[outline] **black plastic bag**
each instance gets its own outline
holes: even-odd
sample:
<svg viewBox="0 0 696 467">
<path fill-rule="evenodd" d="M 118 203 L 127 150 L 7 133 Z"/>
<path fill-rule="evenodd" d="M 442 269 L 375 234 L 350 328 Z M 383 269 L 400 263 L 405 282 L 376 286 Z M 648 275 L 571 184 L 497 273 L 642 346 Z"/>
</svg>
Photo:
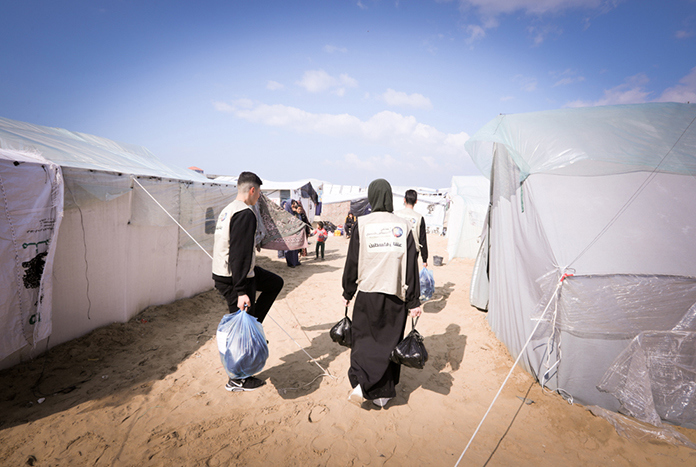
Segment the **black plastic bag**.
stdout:
<svg viewBox="0 0 696 467">
<path fill-rule="evenodd" d="M 419 369 L 423 369 L 428 359 L 428 354 L 423 342 L 423 338 L 415 328 L 417 321 L 412 318 L 412 331 L 391 351 L 390 359 L 392 362 L 413 368 Z"/>
<path fill-rule="evenodd" d="M 344 318 L 340 320 L 337 324 L 332 327 L 330 331 L 330 336 L 333 341 L 343 346 L 350 348 L 352 343 L 352 322 L 347 315 L 348 307 L 346 306 L 345 310 L 345 314 Z"/>
</svg>

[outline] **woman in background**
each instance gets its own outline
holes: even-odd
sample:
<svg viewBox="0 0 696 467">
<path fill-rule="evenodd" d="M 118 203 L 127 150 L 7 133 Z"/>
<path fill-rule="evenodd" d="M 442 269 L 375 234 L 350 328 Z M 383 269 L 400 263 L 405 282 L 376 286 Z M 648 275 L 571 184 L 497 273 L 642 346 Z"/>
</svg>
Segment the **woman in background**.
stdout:
<svg viewBox="0 0 696 467">
<path fill-rule="evenodd" d="M 299 256 L 298 257 L 299 250 L 290 250 L 285 252 L 286 263 L 288 267 L 293 268 L 300 265 Z M 285 201 L 283 204 L 283 208 L 288 212 L 294 216 L 297 214 L 293 210 L 291 201 Z"/>
</svg>

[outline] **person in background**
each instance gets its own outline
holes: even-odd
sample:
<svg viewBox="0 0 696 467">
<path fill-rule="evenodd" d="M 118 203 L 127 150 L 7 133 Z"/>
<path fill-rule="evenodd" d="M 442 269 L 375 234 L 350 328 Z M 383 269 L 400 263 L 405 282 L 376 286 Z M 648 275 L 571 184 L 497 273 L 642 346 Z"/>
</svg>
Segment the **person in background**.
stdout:
<svg viewBox="0 0 696 467">
<path fill-rule="evenodd" d="M 292 203 L 292 208 L 295 215 L 299 219 L 305 224 L 305 234 L 309 238 L 311 230 L 308 218 L 302 205 L 299 201 L 293 200 Z M 304 248 L 299 251 L 301 257 L 306 257 L 307 253 L 306 248 Z"/>
<path fill-rule="evenodd" d="M 356 221 L 354 215 L 351 213 L 349 213 L 346 218 L 344 225 L 344 231 L 348 239 L 351 237 L 352 231 Z"/>
<path fill-rule="evenodd" d="M 299 250 L 288 250 L 290 251 L 285 251 L 285 255 L 286 263 L 288 267 L 293 268 L 300 265 L 299 256 Z M 296 213 L 294 212 L 292 204 L 294 201 L 287 200 L 283 204 L 283 206 L 286 211 L 296 217 Z"/>
<path fill-rule="evenodd" d="M 313 236 L 316 235 L 317 239 L 315 250 L 316 259 L 319 259 L 319 253 L 321 249 L 321 259 L 324 260 L 325 247 L 325 243 L 328 237 L 328 233 L 324 226 L 323 222 L 319 221 L 317 229 L 316 228 L 312 233 Z"/>
<path fill-rule="evenodd" d="M 406 191 L 404 198 L 404 208 L 395 212 L 396 215 L 405 219 L 408 221 L 412 229 L 416 243 L 422 258 L 424 268 L 427 268 L 428 255 L 428 251 L 426 229 L 426 224 L 423 216 L 414 210 L 414 207 L 417 202 L 417 191 L 410 189 Z"/>
<path fill-rule="evenodd" d="M 238 193 L 235 200 L 224 208 L 218 218 L 214 235 L 212 275 L 216 289 L 220 292 L 227 302 L 230 314 L 242 309 L 262 323 L 284 284 L 283 278 L 256 265 L 255 236 L 257 228 L 257 218 L 251 206 L 255 205 L 260 196 L 261 179 L 252 172 L 241 172 L 237 182 Z M 235 380 L 230 378 L 225 387 L 227 391 L 250 391 L 265 385 L 264 381 L 252 376 L 244 379 Z M 257 290 L 261 294 L 256 297 Z"/>
<path fill-rule="evenodd" d="M 413 234 L 407 221 L 393 214 L 393 196 L 390 184 L 385 179 L 377 179 L 368 186 L 368 198 L 372 208 L 372 213 L 360 217 L 355 226 L 350 240 L 342 279 L 343 291 L 343 304 L 347 307 L 355 295 L 352 319 L 352 340 L 350 364 L 348 375 L 353 391 L 348 399 L 360 401 L 364 398 L 370 400 L 379 407 L 384 407 L 396 394 L 395 387 L 400 377 L 400 365 L 390 361 L 390 354 L 403 337 L 407 316 L 417 317 L 421 315 L 420 300 L 420 286 L 418 270 L 418 253 Z"/>
</svg>

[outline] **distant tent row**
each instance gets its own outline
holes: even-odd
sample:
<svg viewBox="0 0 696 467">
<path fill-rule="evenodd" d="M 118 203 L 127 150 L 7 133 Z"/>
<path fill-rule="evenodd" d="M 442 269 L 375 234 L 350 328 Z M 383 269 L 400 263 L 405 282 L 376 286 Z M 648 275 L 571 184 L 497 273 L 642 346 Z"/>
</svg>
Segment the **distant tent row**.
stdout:
<svg viewBox="0 0 696 467">
<path fill-rule="evenodd" d="M 449 192 L 450 202 L 447 230 L 448 241 L 447 246 L 449 259 L 460 258 L 475 258 L 480 248 L 485 218 L 488 210 L 490 185 L 488 178 L 481 176 L 454 176 L 452 180 L 452 184 Z"/>
<path fill-rule="evenodd" d="M 489 325 L 515 358 L 523 352 L 522 364 L 545 386 L 574 401 L 620 411 L 656 425 L 662 420 L 694 428 L 696 421 L 696 240 L 696 104 L 661 103 L 558 110 L 516 115 L 500 115 L 477 132 L 466 144 L 467 150 L 491 184 L 490 209 L 472 280 L 471 303 L 488 311 Z"/>
<path fill-rule="evenodd" d="M 324 184 L 322 195 L 322 211 L 321 216 L 322 220 L 327 220 L 337 225 L 342 225 L 348 213 L 351 213 L 357 217 L 370 213 L 371 207 L 367 198 L 367 189 L 355 186 Z M 414 210 L 423 215 L 429 232 L 436 233 L 442 233 L 443 231 L 448 202 L 445 192 L 415 187 L 413 188 L 408 187 L 392 186 L 393 194 L 393 206 L 395 211 L 403 208 L 404 194 L 409 189 L 415 189 L 418 193 L 418 201 Z"/>
<path fill-rule="evenodd" d="M 214 183 L 198 173 L 164 164 L 145 148 L 118 143 L 100 137 L 0 118 L 0 272 L 0 287 L 3 291 L 0 309 L 0 368 L 5 368 L 45 350 L 49 341 L 51 347 L 113 322 L 124 322 L 148 306 L 167 303 L 211 288 L 210 258 L 165 214 L 166 209 L 207 251 L 211 251 L 217 213 L 236 196 L 236 185 Z"/>
<path fill-rule="evenodd" d="M 286 182 L 277 182 L 264 180 L 261 189 L 262 193 L 270 200 L 282 207 L 284 201 L 294 200 L 299 201 L 302 205 L 307 215 L 310 222 L 312 222 L 320 206 L 319 194 L 317 190 L 321 191 L 322 187 L 322 183 L 315 180 L 302 180 Z M 213 180 L 221 182 L 236 184 L 237 176 L 218 176 Z"/>
</svg>

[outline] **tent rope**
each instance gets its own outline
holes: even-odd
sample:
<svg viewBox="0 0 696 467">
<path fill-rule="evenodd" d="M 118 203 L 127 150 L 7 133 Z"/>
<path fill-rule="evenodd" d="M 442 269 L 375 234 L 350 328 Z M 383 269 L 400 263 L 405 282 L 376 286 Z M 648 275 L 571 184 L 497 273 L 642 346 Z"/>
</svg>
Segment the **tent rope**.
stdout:
<svg viewBox="0 0 696 467">
<path fill-rule="evenodd" d="M 176 223 L 179 228 L 191 238 L 194 242 L 197 245 L 209 256 L 211 260 L 213 259 L 209 252 L 203 248 L 200 244 L 170 213 L 166 210 L 142 184 L 138 181 L 136 177 L 132 177 L 132 179 L 163 211 Z"/>
<path fill-rule="evenodd" d="M 191 238 L 211 260 L 213 259 L 212 255 L 180 224 L 154 197 L 135 177 L 132 177 L 133 181 L 138 184 L 143 191 L 173 220 L 181 230 Z M 269 316 L 273 321 L 310 359 L 314 363 L 323 371 L 323 374 L 318 376 L 315 380 L 321 376 L 328 376 L 334 379 L 336 378 L 327 370 L 322 367 L 291 335 L 269 314 Z M 293 315 L 300 326 L 302 326 L 293 312 Z"/>
<path fill-rule="evenodd" d="M 555 290 L 540 317 L 537 319 L 537 323 L 528 338 L 526 342 L 520 351 L 517 358 L 514 363 L 486 412 L 477 427 L 455 465 L 455 467 L 459 466 L 461 461 L 488 415 L 496 401 L 513 372 L 524 353 L 532 338 L 535 334 L 541 322 L 543 317 L 556 296 L 562 285 L 564 280 L 569 275 L 563 275 L 558 282 Z"/>
</svg>

